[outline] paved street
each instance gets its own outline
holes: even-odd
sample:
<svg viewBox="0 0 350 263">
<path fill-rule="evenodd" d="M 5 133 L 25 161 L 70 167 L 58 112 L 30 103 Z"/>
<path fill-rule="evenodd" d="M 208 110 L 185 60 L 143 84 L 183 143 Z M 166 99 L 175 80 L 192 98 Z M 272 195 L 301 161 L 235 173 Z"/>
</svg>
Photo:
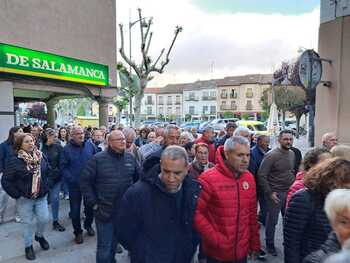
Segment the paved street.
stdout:
<svg viewBox="0 0 350 263">
<path fill-rule="evenodd" d="M 63 223 L 67 229 L 64 233 L 53 231 L 51 229 L 51 225 L 49 226 L 47 236 L 51 246 L 51 249 L 43 252 L 35 241 L 35 248 L 37 255 L 37 260 L 34 262 L 43 263 L 65 263 L 69 262 L 80 263 L 91 263 L 95 262 L 96 241 L 96 237 L 89 237 L 85 236 L 84 244 L 80 245 L 76 245 L 73 241 L 72 227 L 68 218 L 68 209 L 69 205 L 68 201 L 63 200 L 61 208 L 61 217 L 64 218 Z M 21 225 L 12 221 L 0 226 L 0 238 L 1 242 L 0 251 L 0 263 L 14 263 L 27 262 L 24 257 L 24 253 L 23 242 L 21 234 Z M 276 239 L 277 249 L 279 253 L 279 257 L 273 257 L 269 256 L 266 262 L 273 263 L 279 263 L 283 262 L 282 251 L 282 236 L 281 219 L 276 234 Z M 295 141 L 295 146 L 301 150 L 304 155 L 307 150 L 307 144 L 306 137 L 303 137 Z M 128 255 L 125 253 L 117 256 L 118 263 L 129 263 Z M 263 229 L 261 229 L 261 236 L 264 237 Z"/>
</svg>

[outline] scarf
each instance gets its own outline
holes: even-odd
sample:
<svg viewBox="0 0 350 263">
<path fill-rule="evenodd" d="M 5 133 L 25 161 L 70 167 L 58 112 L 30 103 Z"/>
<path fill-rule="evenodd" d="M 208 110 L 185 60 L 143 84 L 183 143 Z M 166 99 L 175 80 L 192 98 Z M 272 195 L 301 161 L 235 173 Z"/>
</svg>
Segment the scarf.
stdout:
<svg viewBox="0 0 350 263">
<path fill-rule="evenodd" d="M 18 153 L 18 157 L 24 160 L 26 164 L 26 167 L 28 171 L 32 171 L 33 173 L 32 181 L 31 194 L 33 198 L 36 198 L 39 193 L 40 189 L 41 169 L 41 165 L 42 154 L 39 150 L 35 149 L 34 148 L 33 154 L 30 154 L 23 150 L 19 150 Z"/>
</svg>

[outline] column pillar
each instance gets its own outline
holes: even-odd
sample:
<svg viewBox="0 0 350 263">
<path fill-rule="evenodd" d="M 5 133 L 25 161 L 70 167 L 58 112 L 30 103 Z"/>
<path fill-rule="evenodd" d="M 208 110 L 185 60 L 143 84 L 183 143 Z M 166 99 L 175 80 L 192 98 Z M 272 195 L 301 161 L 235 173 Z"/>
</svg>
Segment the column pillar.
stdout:
<svg viewBox="0 0 350 263">
<path fill-rule="evenodd" d="M 47 113 L 47 122 L 48 126 L 54 128 L 56 127 L 55 122 L 55 105 L 57 104 L 58 100 L 56 99 L 51 99 L 51 100 L 44 102 L 46 103 Z"/>
<path fill-rule="evenodd" d="M 95 98 L 99 104 L 99 126 L 104 126 L 108 127 L 108 104 L 112 102 L 112 98 L 102 97 Z"/>
<path fill-rule="evenodd" d="M 8 81 L 0 81 L 0 88 L 1 92 L 0 101 L 0 141 L 2 141 L 6 139 L 10 128 L 15 125 L 14 99 L 13 88 L 13 83 Z"/>
</svg>

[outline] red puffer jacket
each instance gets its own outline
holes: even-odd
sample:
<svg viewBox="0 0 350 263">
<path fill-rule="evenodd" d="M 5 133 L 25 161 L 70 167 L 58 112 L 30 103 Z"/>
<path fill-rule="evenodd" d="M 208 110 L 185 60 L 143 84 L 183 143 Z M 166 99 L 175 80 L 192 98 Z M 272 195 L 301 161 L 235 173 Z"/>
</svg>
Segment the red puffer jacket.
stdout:
<svg viewBox="0 0 350 263">
<path fill-rule="evenodd" d="M 298 191 L 305 188 L 303 181 L 303 179 L 305 175 L 305 171 L 300 171 L 302 172 L 298 172 L 297 176 L 296 174 L 296 179 L 290 188 L 287 195 L 286 202 L 286 209 L 288 208 L 290 200 L 291 200 L 293 195 Z"/>
<path fill-rule="evenodd" d="M 217 163 L 215 167 L 208 170 L 201 175 L 198 179 L 202 187 L 202 191 L 198 200 L 194 222 L 196 230 L 201 234 L 203 249 L 206 256 L 222 261 L 239 261 L 246 257 L 250 251 L 259 251 L 260 247 L 260 240 L 257 220 L 256 189 L 254 178 L 250 172 L 246 172 L 236 179 L 234 174 L 225 166 L 223 155 L 223 146 L 220 146 L 217 151 L 216 156 Z"/>
</svg>

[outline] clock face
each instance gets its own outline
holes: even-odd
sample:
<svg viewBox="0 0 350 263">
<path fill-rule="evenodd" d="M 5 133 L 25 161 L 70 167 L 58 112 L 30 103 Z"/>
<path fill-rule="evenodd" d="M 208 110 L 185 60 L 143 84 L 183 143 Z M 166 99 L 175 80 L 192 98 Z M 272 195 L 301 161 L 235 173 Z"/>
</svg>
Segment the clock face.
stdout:
<svg viewBox="0 0 350 263">
<path fill-rule="evenodd" d="M 299 60 L 299 75 L 300 81 L 303 86 L 308 89 L 312 89 L 316 88 L 316 87 L 320 81 L 322 76 L 322 64 L 319 56 L 315 51 L 311 50 L 306 50 L 301 56 Z"/>
</svg>

